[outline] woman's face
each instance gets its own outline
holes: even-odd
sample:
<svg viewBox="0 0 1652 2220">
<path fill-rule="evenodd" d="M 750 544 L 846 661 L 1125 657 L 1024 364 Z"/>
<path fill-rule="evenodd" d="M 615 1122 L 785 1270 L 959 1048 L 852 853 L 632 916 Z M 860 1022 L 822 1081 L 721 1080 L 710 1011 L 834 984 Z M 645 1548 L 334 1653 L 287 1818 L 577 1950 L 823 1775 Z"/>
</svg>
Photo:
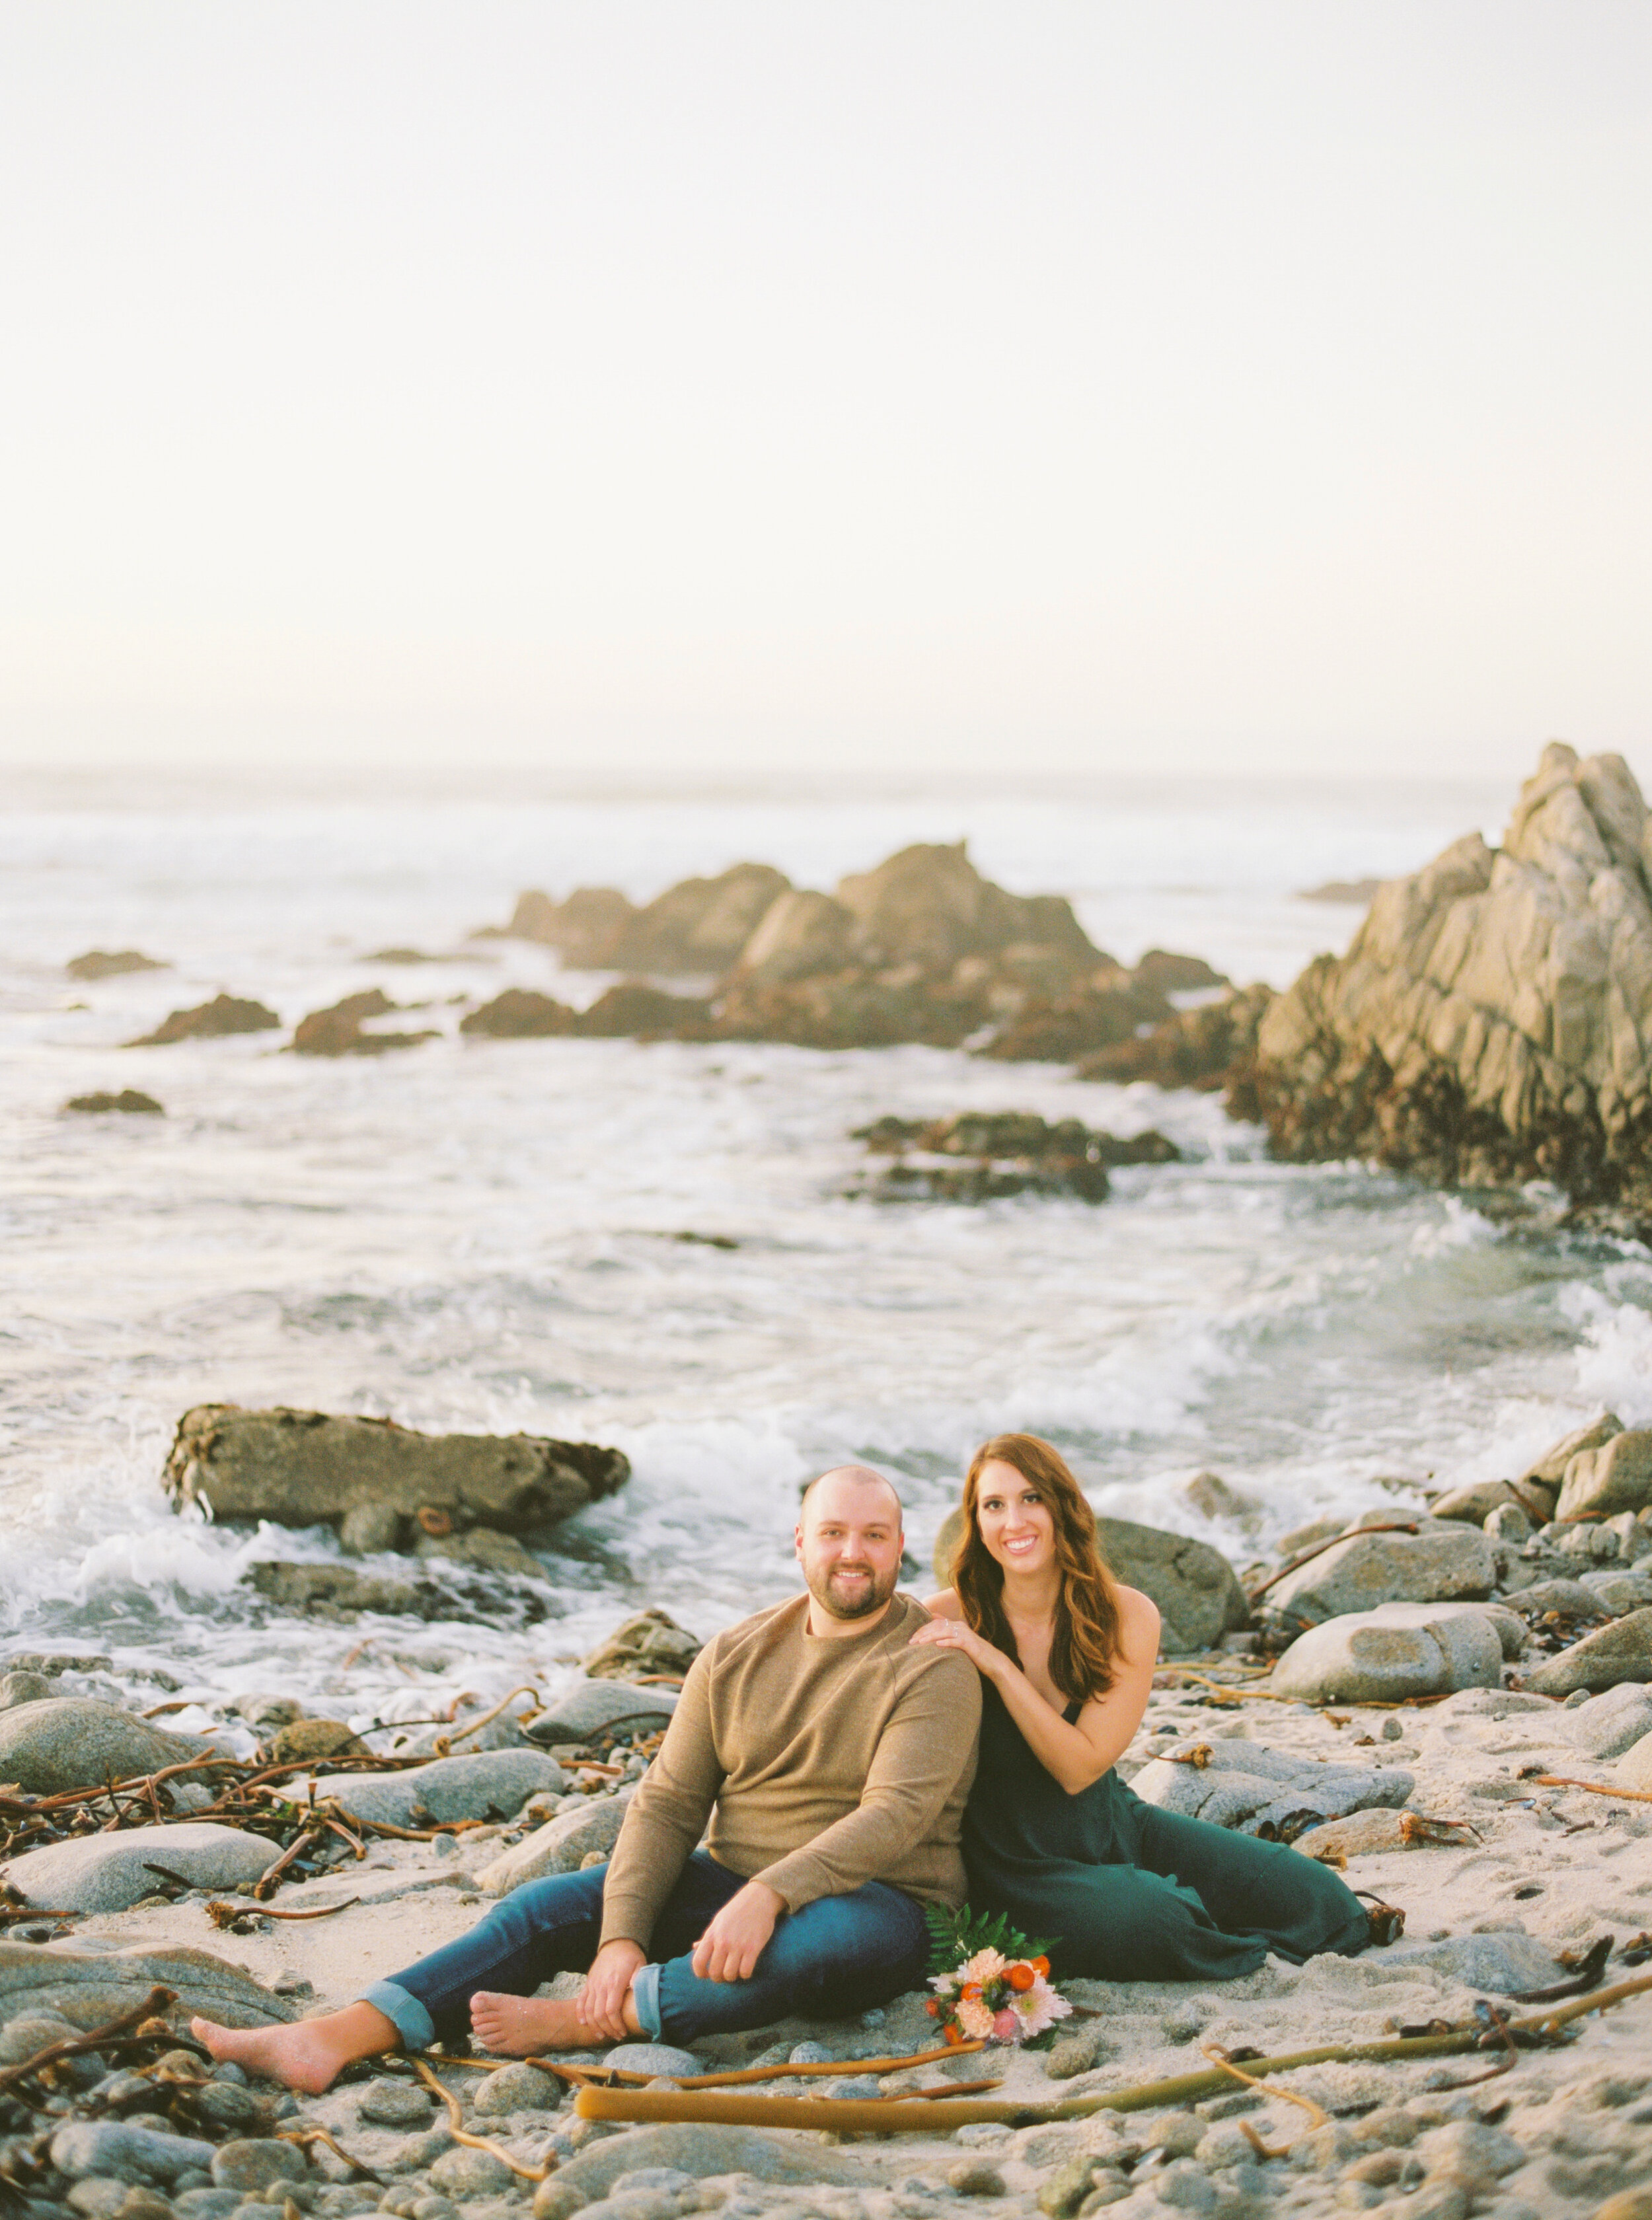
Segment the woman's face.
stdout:
<svg viewBox="0 0 1652 2220">
<path fill-rule="evenodd" d="M 1006 1572 L 1019 1575 L 1045 1571 L 1055 1562 L 1055 1532 L 1053 1517 L 1033 1484 L 1007 1462 L 994 1460 L 982 1468 L 976 1486 L 976 1518 L 984 1547 Z"/>
</svg>

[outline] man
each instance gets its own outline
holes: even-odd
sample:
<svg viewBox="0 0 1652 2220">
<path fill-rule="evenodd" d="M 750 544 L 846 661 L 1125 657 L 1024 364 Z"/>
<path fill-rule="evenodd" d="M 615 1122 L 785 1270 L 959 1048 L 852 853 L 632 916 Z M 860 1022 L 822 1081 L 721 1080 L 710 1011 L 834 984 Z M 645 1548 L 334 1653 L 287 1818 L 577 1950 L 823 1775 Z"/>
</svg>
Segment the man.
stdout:
<svg viewBox="0 0 1652 2220">
<path fill-rule="evenodd" d="M 682 2043 L 710 2031 L 761 2026 L 793 2012 L 844 2015 L 883 2001 L 920 1980 L 928 1958 L 924 1902 L 961 1903 L 960 1819 L 974 1770 L 981 1702 L 978 1674 L 961 1654 L 909 1642 L 928 1614 L 895 1588 L 903 1543 L 901 1502 L 888 1481 L 867 1467 L 849 1465 L 825 1474 L 807 1490 L 794 1540 L 808 1593 L 718 1635 L 692 1665 L 659 1753 L 631 1802 L 610 1864 L 530 1884 L 508 1895 L 470 1932 L 333 2014 L 290 2026 L 241 2032 L 193 2023 L 211 2053 L 315 2093 L 355 2059 L 475 2033 L 496 2054 L 522 2055 L 638 2036 Z M 577 1999 L 540 1999 L 532 1992 L 554 1972 L 589 1969 Z"/>
</svg>

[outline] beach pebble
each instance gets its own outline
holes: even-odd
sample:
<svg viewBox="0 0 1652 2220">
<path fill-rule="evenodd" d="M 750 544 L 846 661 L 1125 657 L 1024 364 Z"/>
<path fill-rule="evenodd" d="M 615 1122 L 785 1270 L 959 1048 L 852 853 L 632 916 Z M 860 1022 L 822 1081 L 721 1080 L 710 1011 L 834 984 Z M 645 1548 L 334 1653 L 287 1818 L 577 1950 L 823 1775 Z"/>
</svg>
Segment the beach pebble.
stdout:
<svg viewBox="0 0 1652 2220">
<path fill-rule="evenodd" d="M 695 2076 L 709 2070 L 705 2062 L 686 2049 L 662 2043 L 640 2042 L 622 2043 L 604 2055 L 603 2065 L 627 2072 L 671 2077 Z"/>
<path fill-rule="evenodd" d="M 603 1859 L 612 1851 L 625 1815 L 626 1805 L 618 1797 L 603 1797 L 562 1812 L 477 1873 L 477 1885 L 489 1895 L 502 1896 L 527 1883 L 550 1874 L 579 1870 L 589 1858 Z"/>
<path fill-rule="evenodd" d="M 433 2101 L 426 2089 L 391 2076 L 380 2076 L 372 2080 L 357 2098 L 358 2112 L 361 2120 L 371 2124 L 402 2129 L 427 2127 L 431 2120 Z"/>
<path fill-rule="evenodd" d="M 1518 1931 L 1511 1930 L 1447 1938 L 1414 1949 L 1392 1949 L 1385 1954 L 1385 1970 L 1391 1971 L 1396 1964 L 1429 1967 L 1473 1989 L 1507 1997 L 1549 1986 L 1565 1975 L 1543 1944 Z"/>
<path fill-rule="evenodd" d="M 1616 1768 L 1616 1777 L 1624 1787 L 1643 1791 L 1652 1790 L 1652 1733 L 1649 1733 L 1630 1749 L 1618 1762 Z"/>
<path fill-rule="evenodd" d="M 9 1862 L 8 1878 L 26 1900 L 58 1909 L 97 1913 L 121 1912 L 156 1891 L 159 1877 L 148 1869 L 151 1862 L 162 1864 L 200 1888 L 227 1889 L 259 1879 L 275 1855 L 268 1840 L 240 1830 L 203 1823 L 184 1823 L 107 1835 L 100 1833 L 28 1850 Z"/>
<path fill-rule="evenodd" d="M 302 2149 L 290 2142 L 260 2138 L 228 2142 L 211 2155 L 210 2171 L 215 2186 L 255 2192 L 277 2188 L 283 2184 L 305 2181 L 309 2169 Z"/>
<path fill-rule="evenodd" d="M 129 2183 L 171 2183 L 187 2168 L 210 2167 L 215 2155 L 210 2144 L 197 2139 L 157 2132 L 129 2123 L 74 2122 L 59 2129 L 51 2140 L 50 2156 L 56 2171 L 72 2180 L 97 2175 L 110 2177 Z"/>
<path fill-rule="evenodd" d="M 1583 1637 L 1528 1675 L 1528 1687 L 1542 1694 L 1563 1696 L 1582 1687 L 1599 1693 L 1625 1682 L 1644 1683 L 1652 1680 L 1652 1606 L 1644 1606 Z M 5 1714 L 0 1714 L 0 1727 L 3 1726 Z"/>
<path fill-rule="evenodd" d="M 965 2159 L 954 2161 L 947 2169 L 946 2181 L 955 2193 L 965 2196 L 1003 2197 L 1007 2192 L 1003 2176 L 998 2168 L 982 2159 Z"/>
<path fill-rule="evenodd" d="M 1493 2192 L 1498 2179 L 1525 2164 L 1527 2155 L 1517 2141 L 1499 2127 L 1472 2120 L 1462 2120 L 1434 2129 L 1419 2138 L 1415 2148 L 1429 2175 L 1449 2174 L 1481 2194 Z"/>
<path fill-rule="evenodd" d="M 447 2151 L 429 2168 L 433 2186 L 459 2203 L 502 2194 L 519 2179 L 504 2161 L 491 2153 L 460 2145 Z"/>
<path fill-rule="evenodd" d="M 67 2020 L 49 2013 L 22 2013 L 8 2020 L 0 2032 L 0 2065 L 19 2064 L 55 2043 L 78 2037 L 81 2030 Z"/>
<path fill-rule="evenodd" d="M 1082 2154 L 1063 2161 L 1039 2186 L 1036 2193 L 1037 2208 L 1052 2220 L 1068 2220 L 1068 2217 L 1076 2213 L 1094 2187 L 1093 2176 L 1097 2161 L 1088 2154 Z"/>
<path fill-rule="evenodd" d="M 278 1728 L 269 1745 L 270 1760 L 276 1764 L 303 1763 L 343 1755 L 366 1755 L 365 1746 L 346 1723 L 325 1718 L 301 1718 Z"/>
<path fill-rule="evenodd" d="M 577 2187 L 592 2203 L 607 2197 L 621 2175 L 644 2167 L 672 2167 L 696 2179 L 739 2173 L 764 2184 L 781 2186 L 828 2183 L 862 2187 L 872 2186 L 872 2179 L 861 2159 L 801 2139 L 784 2140 L 755 2129 L 708 2123 L 686 2123 L 631 2130 L 589 2144 L 562 2167 L 555 2179 Z"/>
<path fill-rule="evenodd" d="M 82 2220 L 115 2220 L 132 2191 L 125 2180 L 105 2177 L 90 2177 L 72 2183 L 65 2200 L 72 2211 L 82 2217 Z"/>
<path fill-rule="evenodd" d="M 13 1670 L 0 1677 L 0 1710 L 7 1710 L 51 1697 L 53 1693 L 53 1682 L 44 1675 L 25 1670 Z"/>
<path fill-rule="evenodd" d="M 1219 2202 L 1219 2192 L 1197 2161 L 1189 2158 L 1175 2160 L 1155 2176 L 1151 2186 L 1161 2204 L 1174 2209 L 1198 2214 L 1212 2212 Z"/>
<path fill-rule="evenodd" d="M 240 2201 L 240 2192 L 209 2186 L 180 2190 L 173 2198 L 174 2211 L 184 2220 L 225 2220 L 225 2216 L 234 2211 Z"/>
<path fill-rule="evenodd" d="M 533 2201 L 533 2220 L 571 2220 L 575 2213 L 587 2207 L 590 2200 L 575 2186 L 555 2173 L 537 2186 Z"/>
<path fill-rule="evenodd" d="M 296 1699 L 285 1694 L 253 1692 L 237 1698 L 232 1707 L 235 1712 L 248 1726 L 257 1730 L 278 1729 L 302 1718 L 302 1707 Z"/>
<path fill-rule="evenodd" d="M 476 2092 L 473 2101 L 475 2112 L 485 2117 L 496 2117 L 521 2111 L 548 2111 L 555 2110 L 562 2100 L 562 2086 L 556 2077 L 524 2061 L 506 2066 L 489 2074 Z"/>
<path fill-rule="evenodd" d="M 1044 2056 L 1044 2072 L 1049 2080 L 1069 2080 L 1091 2069 L 1109 2049 L 1098 2024 L 1093 2022 L 1075 2034 L 1060 2038 Z"/>
</svg>

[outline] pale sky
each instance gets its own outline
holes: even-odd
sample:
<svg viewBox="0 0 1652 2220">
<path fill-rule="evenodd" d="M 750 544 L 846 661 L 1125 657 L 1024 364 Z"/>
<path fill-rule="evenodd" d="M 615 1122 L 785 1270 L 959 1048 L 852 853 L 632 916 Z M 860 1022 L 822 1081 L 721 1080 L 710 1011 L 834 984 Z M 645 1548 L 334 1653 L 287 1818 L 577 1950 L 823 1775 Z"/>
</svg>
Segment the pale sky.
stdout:
<svg viewBox="0 0 1652 2220">
<path fill-rule="evenodd" d="M 0 0 L 0 759 L 484 761 L 701 771 L 1524 773 L 1549 734 L 1651 762 L 1651 13 L 1642 0 Z"/>
</svg>

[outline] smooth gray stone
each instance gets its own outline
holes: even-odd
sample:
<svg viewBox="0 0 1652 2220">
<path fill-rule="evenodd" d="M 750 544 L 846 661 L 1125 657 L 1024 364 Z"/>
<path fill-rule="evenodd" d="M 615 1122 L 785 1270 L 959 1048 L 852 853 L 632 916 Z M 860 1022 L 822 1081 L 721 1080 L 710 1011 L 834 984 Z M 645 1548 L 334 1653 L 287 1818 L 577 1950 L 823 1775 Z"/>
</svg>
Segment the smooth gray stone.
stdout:
<svg viewBox="0 0 1652 2220">
<path fill-rule="evenodd" d="M 1542 1942 L 1520 1932 L 1511 1930 L 1458 1936 L 1412 1949 L 1393 1945 L 1383 1953 L 1384 1963 L 1391 1969 L 1401 1963 L 1421 1963 L 1474 1989 L 1510 1997 L 1552 1985 L 1564 1977 L 1564 1972 Z"/>
<path fill-rule="evenodd" d="M 215 2154 L 209 2142 L 114 2122 L 72 2122 L 55 2132 L 49 2148 L 53 2167 L 69 2179 L 106 2175 L 133 2184 L 170 2184 L 185 2169 L 209 2167 Z"/>
<path fill-rule="evenodd" d="M 866 2188 L 876 2185 L 876 2177 L 861 2161 L 823 2146 L 787 2143 L 758 2130 L 696 2122 L 632 2130 L 583 2149 L 558 2169 L 554 2179 L 576 2188 L 594 2202 L 607 2196 L 620 2177 L 637 2169 L 669 2166 L 699 2179 L 742 2172 L 757 2180 L 777 2186 L 829 2183 Z"/>
<path fill-rule="evenodd" d="M 27 1851 L 10 1861 L 7 1878 L 30 1904 L 89 1913 L 119 1912 L 165 1886 L 164 1878 L 147 1868 L 155 1862 L 204 1889 L 228 1889 L 259 1880 L 277 1853 L 265 1838 L 207 1823 L 184 1822 L 108 1835 L 96 1834 Z"/>
<path fill-rule="evenodd" d="M 95 2028 L 141 2001 L 154 1986 L 164 1985 L 177 1992 L 183 2010 L 238 2029 L 291 2021 L 297 2015 L 281 1997 L 265 1988 L 244 1971 L 203 1950 L 188 1946 L 109 1951 L 36 1947 L 0 1941 L 0 2015 L 11 2023 L 19 2014 L 53 2013 L 72 2023 L 75 2033 Z"/>
<path fill-rule="evenodd" d="M 554 2076 L 536 2067 L 520 2061 L 492 2072 L 476 2091 L 473 2101 L 474 2111 L 486 2117 L 502 2117 L 522 2111 L 548 2112 L 556 2110 L 562 2101 L 562 2086 Z"/>
<path fill-rule="evenodd" d="M 1624 1682 L 1652 1682 L 1652 1607 L 1643 1607 L 1587 1635 L 1547 1662 L 1528 1676 L 1528 1685 L 1537 1693 L 1562 1697 L 1584 1687 L 1599 1694 Z"/>
<path fill-rule="evenodd" d="M 1393 1602 L 1424 1603 L 1487 1598 L 1497 1585 L 1496 1557 L 1492 1542 L 1480 1529 L 1455 1521 L 1422 1521 L 1415 1536 L 1396 1532 L 1355 1531 L 1279 1581 L 1266 1599 L 1267 1612 L 1290 1622 L 1317 1624 Z"/>
<path fill-rule="evenodd" d="M 592 1852 L 608 1856 L 617 1840 L 628 1803 L 618 1796 L 604 1796 L 563 1811 L 476 1874 L 477 1886 L 485 1893 L 501 1897 L 527 1882 L 552 1874 L 577 1871 Z"/>
<path fill-rule="evenodd" d="M 1389 1602 L 1373 1610 L 1345 1614 L 1313 1627 L 1293 1643 L 1274 1668 L 1274 1692 L 1308 1702 L 1396 1701 L 1407 1697 L 1445 1693 L 1472 1687 L 1497 1687 L 1500 1681 L 1505 1639 L 1497 1619 L 1483 1609 Z M 1474 1529 L 1456 1530 L 1473 1537 Z"/>
<path fill-rule="evenodd" d="M 136 1714 L 91 1698 L 53 1696 L 23 1703 L 0 1712 L 0 1780 L 15 1782 L 28 1794 L 46 1794 L 147 1774 L 209 1753 L 217 1746 L 205 1737 L 166 1732 Z"/>
<path fill-rule="evenodd" d="M 514 1818 L 530 1797 L 542 1793 L 560 1793 L 568 1785 L 563 1768 L 542 1750 L 518 1748 L 460 1754 L 396 1774 L 328 1777 L 325 1792 L 357 1819 L 405 1827 L 417 1824 L 415 1814 L 422 1809 L 438 1825 L 458 1819 L 485 1818 L 491 1808 L 506 1818 Z"/>
<path fill-rule="evenodd" d="M 308 2179 L 309 2168 L 302 2151 L 292 2142 L 265 2138 L 231 2141 L 220 2146 L 211 2155 L 210 2170 L 215 2186 L 246 2192 L 259 2192 Z"/>
<path fill-rule="evenodd" d="M 528 1730 L 533 1740 L 545 1747 L 561 1743 L 577 1743 L 621 1719 L 636 1719 L 640 1725 L 652 1718 L 662 1723 L 676 1707 L 676 1691 L 658 1687 L 640 1687 L 614 1680 L 587 1678 L 551 1699 L 548 1708 L 533 1721 Z"/>
<path fill-rule="evenodd" d="M 1601 1761 L 1618 1758 L 1652 1731 L 1652 1692 L 1640 1683 L 1623 1682 L 1565 1714 L 1561 1730 L 1568 1741 L 1592 1759 Z"/>
<path fill-rule="evenodd" d="M 623 2071 L 670 2077 L 695 2076 L 713 2070 L 688 2050 L 660 2042 L 639 2042 L 621 2044 L 605 2055 L 604 2065 Z"/>
<path fill-rule="evenodd" d="M 173 2198 L 175 2211 L 184 2220 L 225 2220 L 225 2216 L 235 2210 L 240 2202 L 240 2192 L 214 2187 L 199 2187 L 178 2192 Z"/>
<path fill-rule="evenodd" d="M 403 2130 L 427 2128 L 431 2123 L 433 2100 L 424 2088 L 390 2076 L 382 2076 L 371 2081 L 358 2098 L 358 2114 L 365 2123 Z"/>
<path fill-rule="evenodd" d="M 430 2168 L 430 2179 L 435 2189 L 461 2203 L 478 2198 L 499 2196 L 512 2188 L 519 2179 L 502 2161 L 488 2152 L 464 2146 L 456 2146 L 439 2157 Z"/>
</svg>

